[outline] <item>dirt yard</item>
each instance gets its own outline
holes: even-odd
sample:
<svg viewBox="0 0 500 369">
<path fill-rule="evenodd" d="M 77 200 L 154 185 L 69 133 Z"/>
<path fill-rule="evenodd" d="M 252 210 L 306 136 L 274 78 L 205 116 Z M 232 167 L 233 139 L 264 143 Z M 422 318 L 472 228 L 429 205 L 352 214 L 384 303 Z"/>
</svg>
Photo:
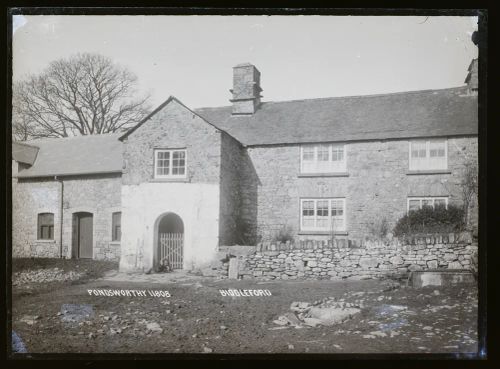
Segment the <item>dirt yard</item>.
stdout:
<svg viewBox="0 0 500 369">
<path fill-rule="evenodd" d="M 142 279 L 138 281 L 125 281 L 114 278 L 101 279 L 103 275 L 117 266 L 111 263 L 75 261 L 37 261 L 35 267 L 32 261 L 15 260 L 13 268 L 13 308 L 12 327 L 30 353 L 111 353 L 115 352 L 132 353 L 458 353 L 477 353 L 477 289 L 471 285 L 449 288 L 426 287 L 415 289 L 393 281 L 289 281 L 271 282 L 218 280 L 192 276 L 184 278 L 159 278 L 154 282 Z M 330 326 L 298 326 L 276 323 L 279 317 L 289 312 L 292 302 L 313 302 L 330 297 L 339 303 L 360 305 L 360 311 L 344 322 Z M 89 296 L 88 289 L 168 291 L 171 297 L 135 296 Z M 220 289 L 267 289 L 272 296 L 234 297 L 221 295 Z"/>
</svg>

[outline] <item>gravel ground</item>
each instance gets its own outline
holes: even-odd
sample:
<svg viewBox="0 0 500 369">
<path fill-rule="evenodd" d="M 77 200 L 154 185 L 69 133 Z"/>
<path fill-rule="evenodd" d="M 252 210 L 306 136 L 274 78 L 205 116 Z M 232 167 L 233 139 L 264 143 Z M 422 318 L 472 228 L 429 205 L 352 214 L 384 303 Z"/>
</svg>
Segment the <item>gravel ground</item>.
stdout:
<svg viewBox="0 0 500 369">
<path fill-rule="evenodd" d="M 192 278 L 186 282 L 151 283 L 104 280 L 53 281 L 49 290 L 46 282 L 13 287 L 13 329 L 31 353 L 65 352 L 81 353 L 85 352 L 102 353 L 121 352 L 136 353 L 477 353 L 477 289 L 472 285 L 441 288 L 429 287 L 416 289 L 388 281 L 283 281 L 279 282 L 235 281 Z M 344 322 L 329 326 L 282 323 L 282 315 L 292 317 L 298 301 L 319 306 L 354 306 L 360 309 Z M 168 291 L 171 297 L 137 296 L 89 296 L 88 289 L 116 289 Z M 246 297 L 221 296 L 219 289 L 268 289 L 272 296 Z"/>
</svg>

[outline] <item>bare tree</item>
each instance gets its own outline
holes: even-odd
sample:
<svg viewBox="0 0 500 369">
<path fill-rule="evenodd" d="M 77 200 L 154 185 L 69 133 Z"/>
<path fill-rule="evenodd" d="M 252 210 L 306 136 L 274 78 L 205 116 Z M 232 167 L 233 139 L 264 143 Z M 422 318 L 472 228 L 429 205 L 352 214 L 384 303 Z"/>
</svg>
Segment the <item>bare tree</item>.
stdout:
<svg viewBox="0 0 500 369">
<path fill-rule="evenodd" d="M 33 137 L 33 124 L 29 121 L 27 116 L 23 114 L 20 110 L 21 105 L 19 101 L 19 95 L 15 94 L 17 95 L 13 95 L 13 101 L 12 108 L 13 106 L 12 115 L 12 137 L 14 141 L 25 141 Z"/>
<path fill-rule="evenodd" d="M 136 76 L 126 69 L 114 63 L 108 58 L 98 54 L 84 53 L 67 58 L 54 61 L 40 75 L 33 75 L 22 81 L 15 83 L 13 87 L 13 136 L 17 139 L 24 140 L 30 138 L 101 134 L 125 130 L 138 122 L 147 114 L 148 108 L 147 104 L 148 96 L 136 97 Z"/>
</svg>

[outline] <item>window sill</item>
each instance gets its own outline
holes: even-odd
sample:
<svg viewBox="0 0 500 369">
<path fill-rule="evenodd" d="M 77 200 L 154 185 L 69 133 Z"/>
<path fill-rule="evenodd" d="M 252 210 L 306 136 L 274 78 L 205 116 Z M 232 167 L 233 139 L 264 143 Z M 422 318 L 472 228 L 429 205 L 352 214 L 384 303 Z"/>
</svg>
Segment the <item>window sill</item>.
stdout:
<svg viewBox="0 0 500 369">
<path fill-rule="evenodd" d="M 299 178 L 304 177 L 302 178 L 313 177 L 348 177 L 350 173 L 346 172 L 337 172 L 335 173 L 302 173 L 298 174 L 298 175 Z"/>
<path fill-rule="evenodd" d="M 299 230 L 298 235 L 332 235 L 332 233 L 328 231 L 300 231 Z M 334 232 L 333 235 L 336 236 L 347 236 L 349 232 L 345 231 L 340 231 L 338 232 Z"/>
<path fill-rule="evenodd" d="M 110 240 L 109 245 L 120 245 L 121 243 L 121 241 L 111 241 Z"/>
<path fill-rule="evenodd" d="M 451 170 L 411 170 L 406 172 L 407 175 L 424 175 L 443 174 L 450 174 L 452 173 Z"/>
<path fill-rule="evenodd" d="M 154 183 L 175 182 L 189 182 L 191 181 L 187 178 L 154 178 L 156 179 L 152 179 L 148 182 Z"/>
<path fill-rule="evenodd" d="M 34 242 L 41 243 L 55 243 L 56 241 L 52 239 L 50 240 L 43 239 L 39 240 L 38 239 Z"/>
</svg>

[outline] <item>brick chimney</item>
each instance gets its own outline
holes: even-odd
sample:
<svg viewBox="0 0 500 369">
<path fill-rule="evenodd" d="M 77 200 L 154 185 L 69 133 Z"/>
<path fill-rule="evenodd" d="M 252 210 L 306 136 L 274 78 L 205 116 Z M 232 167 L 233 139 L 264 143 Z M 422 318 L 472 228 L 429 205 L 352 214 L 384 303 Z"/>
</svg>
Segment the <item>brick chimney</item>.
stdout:
<svg viewBox="0 0 500 369">
<path fill-rule="evenodd" d="M 477 94 L 478 90 L 478 59 L 473 59 L 468 69 L 468 74 L 464 82 L 468 85 L 469 94 Z"/>
<path fill-rule="evenodd" d="M 260 93 L 262 90 L 260 86 L 260 73 L 254 65 L 248 63 L 244 63 L 233 67 L 233 89 L 230 90 L 233 96 L 231 100 L 233 108 L 231 113 L 234 115 L 251 115 L 257 110 L 260 104 L 260 100 L 261 96 Z"/>
</svg>

